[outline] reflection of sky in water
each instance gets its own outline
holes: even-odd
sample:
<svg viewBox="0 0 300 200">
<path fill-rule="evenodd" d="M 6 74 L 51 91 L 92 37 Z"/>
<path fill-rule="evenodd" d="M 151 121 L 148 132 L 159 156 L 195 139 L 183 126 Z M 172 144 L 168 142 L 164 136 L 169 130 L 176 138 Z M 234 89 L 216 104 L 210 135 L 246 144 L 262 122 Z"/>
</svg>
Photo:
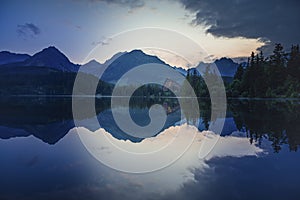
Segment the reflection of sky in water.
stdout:
<svg viewBox="0 0 300 200">
<path fill-rule="evenodd" d="M 217 145 L 208 156 L 206 161 L 198 159 L 199 147 L 204 138 L 213 138 L 217 136 L 210 132 L 200 132 L 195 128 L 185 124 L 180 127 L 186 130 L 182 138 L 191 136 L 195 131 L 198 132 L 192 145 L 188 151 L 178 160 L 171 166 L 155 172 L 144 174 L 138 174 L 134 175 L 120 172 L 110 169 L 94 159 L 84 148 L 76 134 L 75 128 L 73 129 L 61 140 L 56 145 L 51 146 L 40 141 L 32 137 L 22 138 L 17 138 L 5 141 L 1 140 L 0 150 L 1 164 L 1 194 L 5 196 L 16 196 L 26 194 L 35 195 L 48 198 L 57 196 L 61 197 L 65 195 L 74 197 L 78 196 L 89 198 L 97 198 L 110 196 L 116 198 L 124 195 L 133 198 L 150 197 L 164 195 L 175 192 L 185 185 L 196 181 L 195 172 L 206 171 L 209 166 L 207 162 L 216 157 L 220 158 L 226 156 L 238 157 L 247 156 L 254 156 L 263 151 L 254 145 L 250 145 L 247 138 L 233 136 L 221 137 Z M 136 145 L 145 148 L 152 148 L 153 143 L 159 144 L 164 143 L 174 136 L 173 132 L 180 126 L 176 126 L 167 129 L 154 138 L 148 138 L 139 143 L 133 143 L 129 141 L 119 140 L 114 139 L 110 134 L 101 129 L 96 131 L 97 135 L 90 133 L 87 129 L 81 128 L 77 128 L 78 134 L 85 134 L 91 137 L 96 141 L 98 136 L 105 134 L 121 146 L 135 149 Z M 108 149 L 103 148 L 103 153 L 111 157 L 112 153 Z M 17 190 L 20 194 L 15 194 Z M 167 155 L 162 155 L 162 158 Z"/>
<path fill-rule="evenodd" d="M 101 110 L 98 118 L 104 129 L 97 127 L 78 128 L 80 134 L 93 135 L 86 128 L 108 136 L 112 141 L 125 148 L 135 150 L 137 145 L 144 146 L 139 150 L 156 147 L 149 144 L 162 145 L 166 141 L 172 138 L 177 129 L 181 128 L 186 134 L 181 136 L 183 140 L 193 133 L 198 133 L 193 144 L 183 157 L 171 166 L 156 172 L 139 175 L 127 174 L 110 169 L 95 159 L 84 147 L 74 128 L 65 135 L 74 124 L 67 115 L 42 118 L 37 111 L 41 111 L 49 113 L 57 113 L 63 106 L 56 108 L 46 106 L 35 111 L 27 101 L 25 102 L 30 107 L 24 112 L 13 115 L 9 109 L 5 113 L 3 108 L 0 130 L 0 156 L 1 160 L 0 175 L 0 199 L 70 199 L 163 199 L 281 199 L 285 198 L 296 199 L 300 196 L 299 183 L 299 152 L 295 152 L 299 143 L 299 116 L 296 111 L 299 107 L 299 103 L 282 102 L 243 101 L 237 102 L 230 108 L 220 140 L 206 160 L 198 160 L 198 153 L 204 138 L 215 139 L 214 135 L 208 131 L 200 132 L 194 127 L 185 125 L 186 121 L 178 119 L 176 113 L 169 115 L 170 124 L 165 127 L 164 131 L 154 138 L 148 138 L 139 143 L 135 143 L 118 138 L 117 131 L 113 132 L 114 126 L 111 119 L 109 110 Z M 199 131 L 205 130 L 203 118 L 199 118 Z M 136 116 L 136 121 L 142 123 L 144 119 Z M 253 140 L 261 143 L 258 145 L 249 143 Z M 234 132 L 238 129 L 246 131 L 246 133 Z M 110 151 L 106 148 L 102 148 L 104 154 Z M 15 101 L 10 101 L 14 109 Z M 279 145 L 281 149 L 276 153 L 272 153 L 278 150 Z M 29 115 L 27 110 L 35 114 Z M 34 107 L 40 104 L 32 103 Z M 107 158 L 113 158 L 108 153 Z M 84 124 L 89 124 L 87 119 Z M 249 116 L 250 107 L 252 111 Z"/>
<path fill-rule="evenodd" d="M 152 162 L 162 163 L 170 157 L 169 152 L 183 151 L 185 147 L 181 145 L 186 140 L 192 138 L 195 132 L 197 133 L 193 142 L 189 149 L 175 162 L 169 166 L 160 170 L 140 175 L 129 175 L 131 180 L 133 180 L 140 184 L 145 186 L 150 193 L 152 187 L 154 193 L 158 190 L 166 192 L 178 189 L 185 182 L 194 180 L 193 169 L 204 169 L 206 166 L 205 161 L 198 158 L 200 147 L 204 140 L 209 143 L 209 141 L 217 139 L 216 135 L 209 131 L 199 132 L 195 127 L 184 124 L 183 125 L 169 128 L 165 130 L 157 136 L 152 138 L 147 138 L 139 143 L 133 143 L 129 141 L 118 140 L 114 138 L 108 133 L 102 129 L 92 133 L 86 129 L 79 128 L 78 132 L 86 144 L 90 145 L 92 153 L 97 157 L 106 161 L 110 164 L 115 163 L 125 168 L 127 167 L 138 166 L 138 168 L 144 168 Z M 263 151 L 254 145 L 249 144 L 248 138 L 246 138 L 231 136 L 226 137 L 221 137 L 215 147 L 206 158 L 208 160 L 214 157 L 219 157 L 230 156 L 237 157 L 253 155 L 258 155 L 256 154 Z M 103 134 L 108 138 L 116 145 L 120 148 L 132 152 L 150 152 L 164 145 L 175 138 L 179 141 L 174 145 L 170 151 L 160 151 L 159 157 L 152 160 L 145 160 L 145 162 L 140 162 L 140 160 L 135 160 L 128 157 L 122 157 L 117 149 L 108 147 L 105 143 L 100 142 L 104 140 Z M 93 145 L 97 147 L 100 150 L 93 149 Z M 114 159 L 118 162 L 108 162 Z M 153 157 L 147 157 L 147 159 L 151 159 Z M 132 162 L 125 162 L 128 160 Z"/>
</svg>

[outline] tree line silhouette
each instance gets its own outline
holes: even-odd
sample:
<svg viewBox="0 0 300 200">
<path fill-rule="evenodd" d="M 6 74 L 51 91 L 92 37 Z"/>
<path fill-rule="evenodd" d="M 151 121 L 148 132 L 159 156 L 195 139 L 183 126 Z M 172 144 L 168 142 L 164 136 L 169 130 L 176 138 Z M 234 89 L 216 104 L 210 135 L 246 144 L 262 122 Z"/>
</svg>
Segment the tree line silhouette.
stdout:
<svg viewBox="0 0 300 200">
<path fill-rule="evenodd" d="M 248 97 L 271 98 L 282 97 L 295 98 L 300 97 L 300 54 L 299 45 L 292 45 L 290 52 L 284 52 L 282 44 L 276 44 L 272 55 L 265 58 L 262 51 L 256 54 L 253 51 L 248 59 L 247 64 L 240 64 L 231 82 L 229 83 L 225 81 L 226 91 L 228 97 Z M 211 80 L 218 80 L 216 73 L 208 65 L 204 72 L 200 75 L 194 71 L 189 70 L 185 80 L 192 86 L 195 92 L 198 97 L 210 97 L 209 92 L 204 80 L 207 78 Z M 214 88 L 209 88 L 213 91 L 214 91 Z"/>
<path fill-rule="evenodd" d="M 273 54 L 266 58 L 263 56 L 263 52 L 256 54 L 252 52 L 246 67 L 240 65 L 237 70 L 232 83 L 227 86 L 227 96 L 240 97 L 238 96 L 247 97 L 270 97 L 268 98 L 277 97 L 299 97 L 300 91 L 300 56 L 299 45 L 292 46 L 290 52 L 286 53 L 283 49 L 282 44 L 276 44 L 274 49 Z"/>
</svg>

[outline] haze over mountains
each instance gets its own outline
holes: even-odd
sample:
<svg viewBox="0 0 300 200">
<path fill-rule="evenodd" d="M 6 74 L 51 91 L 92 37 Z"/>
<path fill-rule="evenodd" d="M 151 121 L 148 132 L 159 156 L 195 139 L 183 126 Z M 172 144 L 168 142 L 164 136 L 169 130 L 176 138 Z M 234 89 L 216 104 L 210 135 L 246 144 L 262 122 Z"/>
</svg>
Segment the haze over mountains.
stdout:
<svg viewBox="0 0 300 200">
<path fill-rule="evenodd" d="M 12 66 L 14 69 L 14 73 L 18 73 L 17 72 L 15 67 L 23 67 L 22 71 L 27 69 L 34 73 L 32 67 L 41 67 L 49 69 L 56 70 L 64 72 L 77 72 L 80 66 L 80 65 L 72 63 L 65 55 L 56 48 L 54 46 L 50 46 L 37 53 L 32 56 L 25 54 L 21 54 L 11 53 L 6 51 L 0 52 L 0 71 L 12 70 Z M 113 57 L 102 64 L 94 60 L 82 65 L 82 71 L 89 74 L 96 74 L 100 72 L 102 73 L 105 68 L 107 68 L 103 74 L 101 79 L 104 81 L 113 83 L 117 81 L 122 75 L 131 69 L 137 66 L 148 63 L 156 63 L 172 67 L 157 57 L 145 54 L 142 50 L 134 50 L 130 52 L 121 52 L 114 55 Z M 222 58 L 214 62 L 218 68 L 220 72 L 223 77 L 233 77 L 235 73 L 238 66 L 239 65 L 229 58 Z M 188 72 L 182 68 L 174 66 L 172 68 L 184 75 Z M 197 69 L 204 69 L 210 63 L 200 63 L 197 67 Z"/>
</svg>

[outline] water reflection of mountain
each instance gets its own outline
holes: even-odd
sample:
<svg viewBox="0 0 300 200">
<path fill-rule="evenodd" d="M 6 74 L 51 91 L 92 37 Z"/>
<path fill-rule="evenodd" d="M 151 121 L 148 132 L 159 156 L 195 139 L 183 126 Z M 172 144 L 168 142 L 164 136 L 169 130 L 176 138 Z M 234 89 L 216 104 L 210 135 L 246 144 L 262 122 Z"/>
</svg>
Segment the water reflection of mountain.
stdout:
<svg viewBox="0 0 300 200">
<path fill-rule="evenodd" d="M 5 139 L 13 138 L 14 137 L 26 137 L 32 135 L 37 138 L 41 139 L 44 142 L 50 144 L 54 144 L 56 143 L 66 135 L 69 131 L 71 129 L 74 127 L 74 123 L 71 119 L 67 121 L 59 122 L 49 124 L 39 125 L 34 126 L 28 125 L 20 126 L 16 128 L 2 126 L 0 129 L 1 134 L 0 138 Z"/>
<path fill-rule="evenodd" d="M 5 139 L 16 137 L 23 137 L 27 136 L 32 135 L 38 138 L 47 143 L 52 144 L 57 142 L 66 135 L 69 130 L 74 127 L 74 123 L 72 119 L 72 113 L 70 101 L 66 98 L 45 98 L 18 97 L 14 98 L 1 98 L 0 107 L 1 111 L 0 116 L 0 127 L 1 133 L 0 138 Z"/>
<path fill-rule="evenodd" d="M 298 112 L 300 105 L 298 101 L 284 101 L 230 100 L 228 104 L 224 127 L 221 135 L 228 135 L 237 130 L 244 131 L 251 142 L 256 141 L 260 142 L 265 138 L 270 141 L 275 152 L 279 152 L 282 145 L 287 144 L 289 145 L 290 150 L 296 151 L 300 143 L 300 116 Z M 49 144 L 55 144 L 62 138 L 75 126 L 73 120 L 71 98 L 56 98 L 16 97 L 14 98 L 1 98 L 0 101 L 0 139 L 7 139 L 17 137 L 26 137 L 32 135 Z M 181 113 L 176 99 L 155 99 L 135 98 L 130 101 L 130 113 L 132 118 L 137 124 L 142 126 L 147 125 L 150 121 L 148 114 L 150 106 L 154 104 L 161 104 L 166 110 L 168 114 L 167 120 L 161 131 L 177 124 L 181 120 Z M 100 126 L 110 133 L 116 138 L 122 140 L 130 140 L 133 142 L 139 142 L 143 139 L 131 136 L 123 132 L 114 121 L 110 107 L 110 98 L 104 98 L 96 100 L 96 107 L 97 117 L 100 124 L 89 124 L 89 118 L 93 116 L 86 116 L 84 126 L 93 131 L 99 128 Z M 182 110 L 188 124 L 196 124 L 197 121 L 199 131 L 207 130 L 212 120 L 220 120 L 217 118 L 211 120 L 210 107 L 210 101 L 204 100 L 199 100 L 200 116 L 193 116 L 193 110 Z"/>
<path fill-rule="evenodd" d="M 17 97 L 15 98 L 9 98 L 1 99 L 0 106 L 1 111 L 0 118 L 0 138 L 7 139 L 17 137 L 26 137 L 32 135 L 49 144 L 54 144 L 62 138 L 75 126 L 72 114 L 72 105 L 71 98 L 64 98 L 60 97 L 54 98 Z M 179 109 L 172 109 L 177 104 L 173 104 L 166 100 L 148 101 L 143 98 L 132 102 L 134 102 L 134 104 L 130 106 L 130 112 L 133 119 L 136 123 L 142 126 L 147 124 L 151 121 L 148 116 L 149 108 L 152 104 L 168 102 L 169 104 L 165 103 L 168 107 L 166 108 L 173 111 L 167 114 L 167 120 L 162 130 L 172 126 L 181 119 L 181 115 Z M 131 136 L 123 132 L 117 125 L 113 118 L 112 112 L 110 108 L 110 98 L 96 99 L 96 108 L 97 116 L 100 126 L 112 134 L 115 138 L 125 140 L 129 139 L 134 142 L 139 142 L 143 139 Z M 87 122 L 82 124 L 93 131 L 101 127 L 97 124 L 89 124 L 89 119 L 93 116 L 86 116 L 86 119 L 79 119 Z"/>
</svg>

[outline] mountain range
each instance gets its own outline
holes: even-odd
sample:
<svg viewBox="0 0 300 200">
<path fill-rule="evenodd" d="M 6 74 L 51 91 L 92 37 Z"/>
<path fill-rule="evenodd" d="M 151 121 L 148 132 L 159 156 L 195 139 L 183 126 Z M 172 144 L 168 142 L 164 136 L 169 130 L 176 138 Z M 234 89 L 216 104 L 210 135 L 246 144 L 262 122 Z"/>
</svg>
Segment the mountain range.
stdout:
<svg viewBox="0 0 300 200">
<path fill-rule="evenodd" d="M 32 66 L 39 67 L 44 67 L 51 68 L 56 70 L 73 72 L 77 72 L 80 66 L 71 62 L 70 61 L 65 55 L 56 48 L 53 46 L 49 46 L 51 47 L 46 48 L 32 56 L 27 55 L 24 60 L 24 54 L 16 54 L 8 52 L 6 53 L 11 56 L 7 56 L 2 59 L 4 60 L 0 60 L 0 63 L 5 63 L 5 64 L 1 66 L 21 66 L 28 67 Z M 9 59 L 6 58 L 10 58 L 14 55 L 15 60 Z M 0 52 L 0 56 L 2 53 L 4 52 Z M 17 60 L 17 62 L 14 61 Z"/>
<path fill-rule="evenodd" d="M 169 65 L 157 57 L 145 54 L 142 50 L 134 50 L 130 52 L 124 52 L 118 53 L 104 63 L 99 63 L 95 59 L 83 65 L 73 64 L 63 53 L 53 46 L 51 46 L 31 56 L 26 54 L 19 54 L 7 52 L 0 52 L 0 95 L 6 96 L 23 94 L 28 95 L 32 94 L 45 95 L 55 95 L 59 94 L 68 95 L 72 94 L 73 84 L 79 67 L 87 75 L 86 79 L 95 78 L 93 75 L 103 72 L 101 78 L 103 82 L 99 85 L 100 91 L 97 90 L 97 94 L 108 94 L 111 90 L 112 84 L 119 80 L 121 76 L 133 68 L 143 64 L 152 63 L 162 64 L 179 72 L 184 76 L 187 74 L 187 70 Z M 67 104 L 61 103 L 62 99 L 59 99 L 58 107 L 52 107 L 37 109 L 37 105 L 42 105 L 42 102 L 37 102 L 27 103 L 9 101 L 12 109 L 8 109 L 8 103 L 2 103 L 1 111 L 6 114 L 0 115 L 0 122 L 1 120 L 0 129 L 7 134 L 0 135 L 0 138 L 7 139 L 7 138 L 33 135 L 52 145 L 60 140 L 74 125 L 73 121 L 69 119 L 71 115 L 71 104 Z M 238 64 L 227 58 L 223 58 L 215 62 L 222 75 L 233 76 Z M 121 139 L 128 139 L 126 135 L 119 134 L 119 131 L 114 130 L 117 126 L 109 121 L 105 121 L 112 115 L 108 111 L 104 112 L 107 116 L 99 119 L 107 130 L 115 134 L 114 137 Z M 19 110 L 23 110 L 25 114 L 21 113 L 21 116 L 27 116 L 20 121 L 16 121 L 12 116 L 17 115 Z M 170 115 L 171 121 L 165 124 L 169 126 L 175 122 L 171 120 L 179 121 L 175 115 Z M 29 128 L 26 124 L 36 122 L 36 126 Z M 45 115 L 46 111 L 48 118 L 42 118 L 39 114 Z M 157 76 L 163 76 L 158 71 Z M 61 117 L 63 122 L 58 122 Z M 14 130 L 6 127 L 14 127 Z M 128 138 L 133 141 L 135 138 Z M 21 102 L 25 98 L 20 98 Z M 16 108 L 15 112 L 10 112 Z M 55 114 L 63 114 L 63 116 L 57 115 Z M 1 116 L 6 116 L 2 119 Z M 58 133 L 53 135 L 54 132 Z"/>
<path fill-rule="evenodd" d="M 4 71 L 12 71 L 16 74 L 18 70 L 24 73 L 24 69 L 28 73 L 34 73 L 33 70 L 40 69 L 55 70 L 63 72 L 77 72 L 80 66 L 80 65 L 72 63 L 65 55 L 54 46 L 50 46 L 37 53 L 32 56 L 25 54 L 21 54 L 11 53 L 7 51 L 0 52 L 0 73 Z M 142 50 L 134 50 L 130 52 L 121 52 L 114 55 L 113 57 L 102 64 L 93 59 L 91 61 L 81 66 L 81 70 L 86 73 L 91 74 L 103 73 L 101 79 L 106 82 L 115 83 L 120 77 L 131 69 L 137 66 L 148 63 L 156 63 L 172 67 L 157 57 L 145 54 Z M 218 68 L 223 77 L 233 77 L 238 66 L 239 65 L 229 58 L 222 58 L 214 62 Z M 187 74 L 187 70 L 179 67 L 173 66 L 172 68 L 185 76 Z M 205 69 L 210 63 L 200 63 L 196 68 L 201 71 Z M 35 69 L 31 68 L 35 66 Z M 106 71 L 102 71 L 106 68 Z"/>
</svg>

